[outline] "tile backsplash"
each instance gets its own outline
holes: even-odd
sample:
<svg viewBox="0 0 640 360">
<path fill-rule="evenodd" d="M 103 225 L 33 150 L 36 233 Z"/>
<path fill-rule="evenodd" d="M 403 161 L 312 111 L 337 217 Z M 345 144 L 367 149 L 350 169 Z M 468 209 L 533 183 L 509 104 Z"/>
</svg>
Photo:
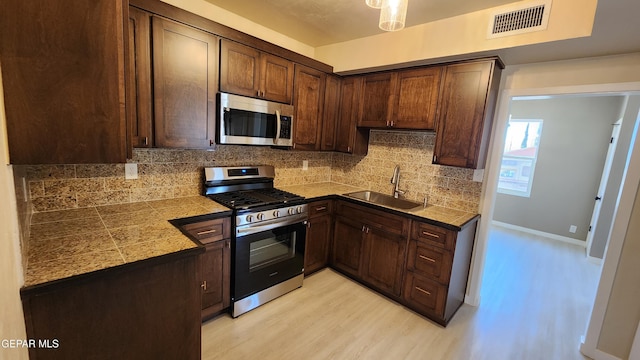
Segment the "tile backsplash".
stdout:
<svg viewBox="0 0 640 360">
<path fill-rule="evenodd" d="M 363 156 L 326 152 L 304 152 L 280 150 L 267 147 L 257 147 L 226 145 L 218 146 L 211 151 L 197 150 L 134 149 L 134 157 L 130 162 L 138 164 L 138 180 L 124 180 L 124 164 L 60 165 L 16 166 L 16 173 L 26 178 L 32 212 L 38 212 L 199 195 L 202 190 L 202 167 L 207 166 L 231 166 L 261 164 L 276 166 L 275 186 L 302 184 L 332 181 L 391 194 L 393 189 L 390 179 L 395 165 L 400 167 L 400 189 L 406 191 L 405 198 L 422 202 L 426 196 L 429 203 L 477 213 L 480 199 L 481 183 L 473 182 L 473 170 L 441 166 L 431 164 L 435 134 L 427 132 L 391 131 L 375 131 L 371 132 L 368 156 Z M 302 170 L 302 160 L 308 160 L 308 170 Z"/>
<path fill-rule="evenodd" d="M 390 182 L 394 168 L 397 164 L 400 168 L 399 189 L 405 191 L 404 197 L 408 199 L 423 202 L 425 196 L 430 204 L 471 212 L 478 212 L 482 183 L 473 181 L 473 170 L 432 164 L 435 132 L 383 131 L 373 130 L 370 135 L 368 156 L 354 156 L 337 153 L 333 155 L 331 179 L 335 182 L 356 186 L 392 195 L 394 186 Z"/>
<path fill-rule="evenodd" d="M 203 173 L 202 168 L 206 166 L 231 166 L 261 164 L 276 166 L 275 186 L 331 181 L 331 153 L 311 152 L 296 152 L 267 148 L 226 145 L 219 146 L 212 151 L 192 150 L 134 149 L 134 156 L 130 162 L 138 164 L 138 179 L 128 180 L 124 179 L 124 164 L 96 164 L 24 166 L 22 170 L 26 175 L 33 212 L 37 212 L 153 200 L 199 195 L 202 191 Z M 308 160 L 308 170 L 302 170 L 302 160 Z"/>
</svg>

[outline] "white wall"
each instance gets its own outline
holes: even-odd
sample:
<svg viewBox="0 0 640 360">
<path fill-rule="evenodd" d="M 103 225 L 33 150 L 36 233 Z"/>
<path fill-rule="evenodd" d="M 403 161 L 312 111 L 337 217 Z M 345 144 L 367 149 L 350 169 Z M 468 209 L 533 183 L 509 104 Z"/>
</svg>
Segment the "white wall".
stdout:
<svg viewBox="0 0 640 360">
<path fill-rule="evenodd" d="M 0 287 L 3 291 L 0 291 L 0 341 L 15 339 L 25 340 L 26 336 L 23 313 L 18 289 L 23 285 L 23 277 L 20 253 L 18 223 L 12 172 L 11 166 L 7 165 L 9 161 L 6 137 L 6 127 L 2 86 L 0 78 L 0 218 Z M 5 348 L 0 343 L 0 359 L 28 359 L 27 348 Z"/>
<path fill-rule="evenodd" d="M 586 241 L 596 196 L 601 177 L 610 140 L 612 125 L 618 118 L 625 96 L 590 96 L 586 97 L 566 96 L 558 96 L 550 99 L 512 100 L 510 114 L 512 119 L 542 119 L 543 123 L 537 159 L 530 196 L 526 197 L 499 193 L 496 200 L 493 220 L 581 241 Z M 578 228 L 574 234 L 569 231 L 572 224 Z"/>
<path fill-rule="evenodd" d="M 596 10 L 597 0 L 553 0 L 547 30 L 492 39 L 487 39 L 487 30 L 490 23 L 493 11 L 511 6 L 493 8 L 406 28 L 399 32 L 391 32 L 316 48 L 316 58 L 333 66 L 335 72 L 341 73 L 361 69 L 384 67 L 390 64 L 418 63 L 435 59 L 460 56 L 481 52 L 486 52 L 532 44 L 556 41 L 587 36 L 591 35 Z"/>
</svg>

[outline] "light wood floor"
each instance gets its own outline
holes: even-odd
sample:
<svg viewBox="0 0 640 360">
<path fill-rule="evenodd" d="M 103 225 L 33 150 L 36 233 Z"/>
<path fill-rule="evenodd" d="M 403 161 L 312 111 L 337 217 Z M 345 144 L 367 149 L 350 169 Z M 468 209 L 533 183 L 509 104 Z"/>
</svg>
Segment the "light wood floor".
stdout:
<svg viewBox="0 0 640 360">
<path fill-rule="evenodd" d="M 327 268 L 305 279 L 303 287 L 235 319 L 225 314 L 202 325 L 202 359 L 475 359 L 559 359 L 563 360 L 586 359 L 578 351 L 580 337 L 584 334 L 601 269 L 584 258 L 584 249 L 571 245 L 496 228 L 491 233 L 480 307 L 462 306 L 446 329 Z"/>
</svg>

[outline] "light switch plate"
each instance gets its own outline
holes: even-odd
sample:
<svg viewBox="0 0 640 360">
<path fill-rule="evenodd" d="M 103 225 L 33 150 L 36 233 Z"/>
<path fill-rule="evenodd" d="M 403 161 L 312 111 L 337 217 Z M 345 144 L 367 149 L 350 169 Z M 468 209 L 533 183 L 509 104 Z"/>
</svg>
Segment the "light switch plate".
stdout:
<svg viewBox="0 0 640 360">
<path fill-rule="evenodd" d="M 308 170 L 308 160 L 303 160 L 302 165 L 302 170 L 306 170 L 304 171 Z"/>
<path fill-rule="evenodd" d="M 138 179 L 138 170 L 137 163 L 126 163 L 125 166 L 125 179 Z"/>
</svg>

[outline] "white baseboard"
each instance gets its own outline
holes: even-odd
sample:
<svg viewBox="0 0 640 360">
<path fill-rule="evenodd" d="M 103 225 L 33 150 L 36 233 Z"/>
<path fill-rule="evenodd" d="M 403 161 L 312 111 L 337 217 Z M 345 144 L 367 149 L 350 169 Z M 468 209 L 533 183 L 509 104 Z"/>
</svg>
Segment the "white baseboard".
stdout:
<svg viewBox="0 0 640 360">
<path fill-rule="evenodd" d="M 464 298 L 464 303 L 475 307 L 478 307 L 480 303 L 480 297 L 475 298 L 475 299 L 470 296 L 467 293 Z"/>
<path fill-rule="evenodd" d="M 597 360 L 623 360 L 619 358 L 610 354 L 604 352 L 596 348 L 592 348 L 584 343 L 584 338 L 583 336 L 579 349 L 582 354 L 592 359 Z"/>
<path fill-rule="evenodd" d="M 494 220 L 492 220 L 492 225 L 502 227 L 508 229 L 515 230 L 530 234 L 547 238 L 575 245 L 580 246 L 586 249 L 586 241 L 584 241 L 555 234 L 545 232 L 527 228 Z"/>
<path fill-rule="evenodd" d="M 603 263 L 603 259 L 587 255 L 587 259 L 588 261 L 597 265 L 602 265 Z"/>
</svg>

